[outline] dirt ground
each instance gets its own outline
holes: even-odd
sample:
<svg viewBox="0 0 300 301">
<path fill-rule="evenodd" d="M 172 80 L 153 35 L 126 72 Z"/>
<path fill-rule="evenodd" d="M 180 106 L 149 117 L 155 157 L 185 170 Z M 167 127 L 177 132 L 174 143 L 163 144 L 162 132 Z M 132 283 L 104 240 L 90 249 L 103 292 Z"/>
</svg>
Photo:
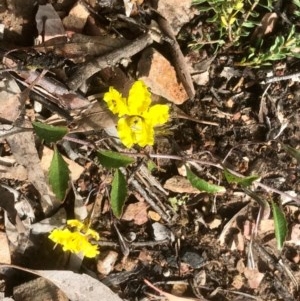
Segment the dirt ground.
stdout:
<svg viewBox="0 0 300 301">
<path fill-rule="evenodd" d="M 34 270 L 69 270 L 87 274 L 111 289 L 115 295 L 124 300 L 208 300 L 216 301 L 245 300 L 300 300 L 300 168 L 300 95 L 299 76 L 281 78 L 299 72 L 299 58 L 289 56 L 264 64 L 247 66 L 240 63 L 251 45 L 256 26 L 237 46 L 226 38 L 218 47 L 210 41 L 197 48 L 194 43 L 206 37 L 217 40 L 218 24 L 206 21 L 217 11 L 201 12 L 188 1 L 88 1 L 62 0 L 38 2 L 31 0 L 0 0 L 0 23 L 4 29 L 0 43 L 1 60 L 0 113 L 1 129 L 0 152 L 1 193 L 0 199 L 3 248 L 0 252 L 0 262 L 7 265 L 1 271 L 1 296 L 18 300 L 37 300 L 34 292 L 25 297 L 26 286 L 36 275 L 6 267 L 11 264 Z M 167 124 L 157 129 L 154 146 L 127 149 L 110 137 L 116 122 L 103 103 L 103 95 L 112 86 L 126 94 L 133 82 L 141 78 L 151 89 L 154 101 L 170 105 L 171 117 Z M 100 234 L 99 255 L 95 258 L 86 258 L 78 264 L 70 263 L 70 255 L 48 239 L 49 230 L 42 230 L 41 220 L 56 217 L 49 224 L 58 225 L 60 209 L 64 210 L 65 220 L 79 216 L 73 208 L 87 211 L 91 227 Z M 32 121 L 68 126 L 68 138 L 60 141 L 56 147 L 68 162 L 74 189 L 70 188 L 63 201 L 49 210 L 42 188 L 47 190 L 50 160 L 55 146 L 32 134 Z M 98 149 L 115 151 L 135 159 L 125 170 L 128 192 L 121 217 L 117 218 L 112 214 L 109 195 L 113 171 L 98 162 Z M 272 3 L 273 9 L 260 8 L 256 11 L 261 22 L 269 11 L 277 13 L 276 26 L 268 32 L 262 28 L 266 50 L 271 39 L 280 35 L 286 36 L 293 24 L 298 34 L 300 21 L 291 0 L 279 6 L 281 1 L 265 1 Z M 199 178 L 225 189 L 220 192 L 199 191 L 187 178 L 185 165 Z M 51 4 L 58 18 L 39 27 L 38 10 L 46 4 Z M 239 178 L 257 176 L 256 180 L 248 185 L 226 178 L 224 170 Z M 287 232 L 278 250 L 278 241 L 276 223 L 282 223 Z M 29 76 L 47 69 L 46 75 L 34 84 Z M 20 222 L 29 232 L 26 243 L 19 238 L 22 232 Z M 55 287 L 56 296 L 47 300 L 68 300 L 72 298 L 59 295 Z M 158 39 L 146 36 L 157 27 Z M 17 129 L 20 135 L 10 133 L 5 126 Z M 7 187 L 20 194 L 14 200 Z M 46 287 L 50 284 L 34 283 L 32 287 Z M 42 86 L 41 81 L 46 79 L 51 87 Z M 145 279 L 162 291 L 156 291 Z M 278 222 L 276 213 L 285 219 Z M 4 257 L 4 246 L 10 247 Z M 29 131 L 33 138 L 24 138 Z M 203 6 L 214 1 L 203 1 Z M 137 38 L 142 40 L 133 47 Z M 40 44 L 34 45 L 37 36 Z M 81 300 L 93 300 L 83 296 Z M 96 99 L 92 107 L 87 106 Z"/>
</svg>

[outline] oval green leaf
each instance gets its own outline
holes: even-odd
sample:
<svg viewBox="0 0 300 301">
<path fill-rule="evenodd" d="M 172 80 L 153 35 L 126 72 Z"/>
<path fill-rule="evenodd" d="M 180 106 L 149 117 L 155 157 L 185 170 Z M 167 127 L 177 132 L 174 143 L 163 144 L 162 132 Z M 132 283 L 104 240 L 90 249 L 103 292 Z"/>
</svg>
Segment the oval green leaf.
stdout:
<svg viewBox="0 0 300 301">
<path fill-rule="evenodd" d="M 65 197 L 68 188 L 69 176 L 69 172 L 68 165 L 64 160 L 60 153 L 58 152 L 56 147 L 55 147 L 52 160 L 50 165 L 49 172 L 49 182 L 54 193 L 58 200 L 63 201 Z"/>
<path fill-rule="evenodd" d="M 277 243 L 277 246 L 278 250 L 281 250 L 287 234 L 287 224 L 285 216 L 283 212 L 279 207 L 278 205 L 273 202 L 272 203 L 272 210 L 274 221 L 275 235 Z"/>
<path fill-rule="evenodd" d="M 125 177 L 119 169 L 118 168 L 115 172 L 114 177 L 112 182 L 111 199 L 111 207 L 114 215 L 119 219 L 122 214 L 122 213 L 124 205 L 127 195 L 127 185 Z"/>
<path fill-rule="evenodd" d="M 56 142 L 60 140 L 68 133 L 68 129 L 67 127 L 59 126 L 55 126 L 44 124 L 40 122 L 33 122 L 32 124 L 35 131 L 38 136 L 42 139 L 49 143 L 54 142 Z"/>
<path fill-rule="evenodd" d="M 197 176 L 186 166 L 187 175 L 187 179 L 189 180 L 193 187 L 197 188 L 200 191 L 210 193 L 222 193 L 226 191 L 225 187 L 216 185 L 215 184 L 211 184 L 208 182 L 202 179 Z"/>
<path fill-rule="evenodd" d="M 134 159 L 130 157 L 116 152 L 104 150 L 100 150 L 102 151 L 97 151 L 97 156 L 99 161 L 104 167 L 109 168 L 116 168 L 125 167 L 135 161 Z"/>
</svg>

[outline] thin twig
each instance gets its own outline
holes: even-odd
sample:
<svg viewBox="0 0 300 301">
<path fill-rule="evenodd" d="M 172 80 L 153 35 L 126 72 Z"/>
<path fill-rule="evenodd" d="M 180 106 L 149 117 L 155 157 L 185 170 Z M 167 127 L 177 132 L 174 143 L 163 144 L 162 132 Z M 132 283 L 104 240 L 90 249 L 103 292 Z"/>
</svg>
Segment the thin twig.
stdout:
<svg viewBox="0 0 300 301">
<path fill-rule="evenodd" d="M 78 69 L 68 81 L 68 85 L 71 89 L 75 91 L 89 78 L 96 73 L 102 70 L 107 67 L 111 67 L 115 65 L 120 62 L 124 58 L 128 58 L 138 53 L 145 48 L 153 43 L 151 35 L 147 33 L 133 41 L 129 41 L 128 45 L 113 51 L 106 55 L 101 56 L 92 60 L 86 64 L 85 64 Z"/>
<path fill-rule="evenodd" d="M 294 81 L 300 81 L 300 72 L 298 72 L 293 74 L 282 76 L 269 77 L 259 83 L 263 84 L 268 84 L 285 80 L 289 80 L 292 79 Z"/>
<path fill-rule="evenodd" d="M 152 241 L 134 242 L 129 243 L 131 249 L 132 248 L 133 248 L 152 247 L 159 245 L 165 244 L 170 242 L 170 240 L 168 239 L 163 239 L 165 240 Z M 120 248 L 120 246 L 118 243 L 111 241 L 104 240 L 100 240 L 96 242 L 99 246 L 106 247 Z"/>
<path fill-rule="evenodd" d="M 166 44 L 167 45 L 172 56 L 174 61 L 174 65 L 178 77 L 182 83 L 184 87 L 189 98 L 193 100 L 195 96 L 195 91 L 192 78 L 187 66 L 184 56 L 177 41 L 174 33 L 169 21 L 157 12 L 154 15 L 157 22 L 164 36 L 166 36 L 172 40 Z"/>
<path fill-rule="evenodd" d="M 156 154 L 150 154 L 132 153 L 119 151 L 120 154 L 122 154 L 134 157 L 144 157 L 157 158 L 174 160 L 189 163 L 195 163 L 204 165 L 208 166 L 212 166 L 222 170 L 224 169 L 222 165 L 218 163 L 215 163 L 210 161 L 206 161 L 190 158 L 187 156 L 185 157 L 176 155 Z M 255 182 L 255 185 L 265 190 L 266 191 L 275 193 L 283 197 L 288 198 L 294 201 L 300 205 L 300 200 L 299 198 L 264 184 L 260 182 Z M 227 168 L 229 172 L 239 177 L 243 177 L 245 176 L 231 169 Z M 142 189 L 141 185 L 135 180 L 133 186 L 137 185 L 138 190 Z M 154 210 L 158 206 L 151 200 L 149 201 L 155 206 Z M 80 143 L 80 139 L 72 140 L 75 142 Z M 166 218 L 167 222 L 170 219 L 164 214 L 164 219 Z M 144 193 L 149 200 L 149 198 L 143 189 L 143 195 Z M 89 144 L 90 147 L 95 148 L 92 144 Z M 82 144 L 86 145 L 86 142 L 82 142 Z M 150 203 L 149 202 L 150 206 L 152 206 Z"/>
</svg>

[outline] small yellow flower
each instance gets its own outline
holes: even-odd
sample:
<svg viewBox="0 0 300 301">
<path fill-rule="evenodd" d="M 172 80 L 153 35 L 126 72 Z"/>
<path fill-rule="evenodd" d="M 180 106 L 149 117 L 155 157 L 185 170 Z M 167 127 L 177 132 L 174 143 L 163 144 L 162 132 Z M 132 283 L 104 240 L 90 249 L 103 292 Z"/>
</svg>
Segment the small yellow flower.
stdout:
<svg viewBox="0 0 300 301">
<path fill-rule="evenodd" d="M 72 227 L 72 232 L 68 229 L 54 229 L 48 237 L 54 242 L 63 246 L 63 251 L 69 251 L 73 253 L 81 253 L 87 257 L 92 258 L 99 254 L 98 250 L 97 245 L 92 245 L 89 241 L 91 238 L 99 241 L 99 234 L 95 231 L 86 227 L 83 223 L 77 220 L 68 220 L 67 223 L 68 226 Z"/>
<path fill-rule="evenodd" d="M 125 146 L 129 148 L 136 144 L 142 147 L 154 144 L 154 127 L 162 125 L 168 121 L 169 117 L 169 106 L 156 104 L 158 105 L 151 106 L 151 94 L 142 80 L 137 80 L 132 86 L 129 92 L 129 95 L 127 99 L 122 97 L 121 93 L 120 93 L 112 87 L 109 88 L 109 92 L 105 93 L 104 100 L 106 102 L 108 107 L 114 114 L 118 114 L 119 118 L 117 128 L 120 139 Z"/>
</svg>

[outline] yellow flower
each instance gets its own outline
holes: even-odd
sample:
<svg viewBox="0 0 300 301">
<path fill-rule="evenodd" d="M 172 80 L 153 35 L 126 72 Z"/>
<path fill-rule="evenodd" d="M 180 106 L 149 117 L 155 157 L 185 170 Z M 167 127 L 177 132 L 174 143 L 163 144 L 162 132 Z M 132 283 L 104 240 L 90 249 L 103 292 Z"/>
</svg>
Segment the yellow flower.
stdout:
<svg viewBox="0 0 300 301">
<path fill-rule="evenodd" d="M 54 229 L 48 237 L 54 242 L 63 246 L 63 251 L 69 251 L 75 253 L 81 253 L 87 257 L 92 258 L 99 254 L 98 250 L 97 245 L 93 245 L 89 242 L 90 238 L 97 240 L 99 240 L 99 235 L 95 230 L 89 229 L 81 222 L 77 220 L 68 220 L 67 223 L 68 226 L 72 227 L 72 232 L 68 229 Z"/>
<path fill-rule="evenodd" d="M 154 144 L 154 127 L 162 125 L 168 121 L 169 117 L 169 106 L 156 104 L 158 105 L 151 106 L 151 94 L 142 80 L 137 80 L 132 86 L 129 92 L 129 95 L 127 99 L 122 97 L 121 93 L 120 93 L 112 87 L 109 88 L 109 92 L 105 93 L 104 100 L 106 102 L 109 109 L 120 117 L 118 121 L 117 128 L 120 139 L 125 146 L 129 148 L 136 144 L 142 147 Z"/>
</svg>

